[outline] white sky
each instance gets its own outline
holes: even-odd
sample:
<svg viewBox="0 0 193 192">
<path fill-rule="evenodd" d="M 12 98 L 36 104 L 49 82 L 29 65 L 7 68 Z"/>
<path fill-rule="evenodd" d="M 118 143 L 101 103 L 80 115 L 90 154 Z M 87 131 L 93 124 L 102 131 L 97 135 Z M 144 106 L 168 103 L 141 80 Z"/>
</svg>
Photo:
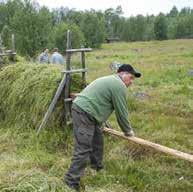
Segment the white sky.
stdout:
<svg viewBox="0 0 193 192">
<path fill-rule="evenodd" d="M 54 8 L 63 6 L 64 7 L 75 8 L 78 10 L 83 10 L 87 9 L 87 10 L 92 8 L 96 10 L 104 10 L 108 8 L 115 8 L 119 5 L 121 5 L 124 13 L 124 16 L 128 16 L 140 14 L 146 15 L 147 14 L 155 14 L 155 15 L 161 12 L 166 13 L 168 13 L 175 4 L 178 9 L 180 9 L 184 7 L 189 7 L 193 8 L 193 0 L 36 0 L 38 1 L 40 5 L 45 5 L 50 8 Z"/>
</svg>

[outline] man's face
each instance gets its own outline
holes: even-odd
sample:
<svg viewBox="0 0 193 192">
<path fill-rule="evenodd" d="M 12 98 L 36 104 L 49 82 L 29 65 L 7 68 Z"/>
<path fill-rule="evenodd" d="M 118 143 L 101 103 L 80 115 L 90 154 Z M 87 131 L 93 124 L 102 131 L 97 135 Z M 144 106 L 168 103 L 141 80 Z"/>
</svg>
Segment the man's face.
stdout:
<svg viewBox="0 0 193 192">
<path fill-rule="evenodd" d="M 130 73 L 125 72 L 121 75 L 122 77 L 122 79 L 125 84 L 127 87 L 131 85 L 133 82 L 135 78 L 135 76 L 134 75 Z"/>
<path fill-rule="evenodd" d="M 45 52 L 47 55 L 49 53 L 49 49 L 45 49 L 44 53 Z"/>
</svg>

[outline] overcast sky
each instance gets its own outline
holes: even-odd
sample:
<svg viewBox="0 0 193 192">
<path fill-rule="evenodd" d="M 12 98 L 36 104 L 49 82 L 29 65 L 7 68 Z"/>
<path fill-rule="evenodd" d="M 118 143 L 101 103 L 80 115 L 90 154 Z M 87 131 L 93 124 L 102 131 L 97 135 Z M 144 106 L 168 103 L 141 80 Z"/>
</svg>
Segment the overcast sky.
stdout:
<svg viewBox="0 0 193 192">
<path fill-rule="evenodd" d="M 175 4 L 177 8 L 180 9 L 184 7 L 189 7 L 193 8 L 193 0 L 36 0 L 38 1 L 40 5 L 45 5 L 50 8 L 54 8 L 62 6 L 64 7 L 75 8 L 79 10 L 91 9 L 92 8 L 96 10 L 104 10 L 108 8 L 115 8 L 119 5 L 121 5 L 123 9 L 125 17 L 126 16 L 128 16 L 140 14 L 146 15 L 147 14 L 157 14 L 161 12 L 168 13 Z"/>
</svg>

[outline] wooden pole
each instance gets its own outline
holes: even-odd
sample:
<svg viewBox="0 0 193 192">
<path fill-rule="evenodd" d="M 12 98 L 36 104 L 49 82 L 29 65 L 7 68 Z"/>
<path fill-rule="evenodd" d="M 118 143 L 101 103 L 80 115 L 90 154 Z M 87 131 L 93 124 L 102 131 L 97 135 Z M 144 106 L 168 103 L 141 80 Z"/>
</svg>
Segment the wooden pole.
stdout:
<svg viewBox="0 0 193 192">
<path fill-rule="evenodd" d="M 88 69 L 86 68 L 84 69 L 76 69 L 68 71 L 64 70 L 64 71 L 61 72 L 63 73 L 70 73 L 70 74 L 83 72 L 87 72 Z"/>
<path fill-rule="evenodd" d="M 4 52 L 3 51 L 3 48 L 1 35 L 0 33 L 0 53 Z"/>
<path fill-rule="evenodd" d="M 12 47 L 12 51 L 14 54 L 15 50 L 15 37 L 13 33 L 11 37 Z"/>
<path fill-rule="evenodd" d="M 85 48 L 81 47 L 80 49 L 70 49 L 66 50 L 66 54 L 68 52 L 72 53 L 79 52 L 89 52 L 93 50 L 90 48 Z"/>
<path fill-rule="evenodd" d="M 107 134 L 113 135 L 119 138 L 124 139 L 128 141 L 130 141 L 137 144 L 154 149 L 156 151 L 157 151 L 170 155 L 174 157 L 188 161 L 193 163 L 193 155 L 182 152 L 165 146 L 163 146 L 159 144 L 154 143 L 140 138 L 132 136 L 133 137 L 127 137 L 121 132 L 105 127 L 104 130 L 104 132 L 109 133 Z"/>
<path fill-rule="evenodd" d="M 66 79 L 67 81 L 65 74 L 62 80 L 59 85 L 55 95 L 50 105 L 49 106 L 48 110 L 47 110 L 46 114 L 45 114 L 40 126 L 39 127 L 37 131 L 37 134 L 38 136 L 41 130 L 46 124 L 57 103 L 58 100 L 61 95 L 61 94 L 63 91 L 66 84 Z"/>
<path fill-rule="evenodd" d="M 70 74 L 71 73 L 67 73 L 66 75 L 66 79 L 67 79 L 65 88 L 64 93 L 64 99 L 65 99 L 69 98 L 70 92 L 70 80 L 71 82 L 70 77 L 71 79 Z M 66 101 L 64 104 L 64 120 L 65 124 L 66 124 L 70 116 L 70 113 L 71 103 Z M 66 71 L 70 71 L 71 69 L 71 52 L 66 52 Z M 67 32 L 67 41 L 66 50 L 72 49 L 71 48 L 71 33 L 69 29 Z"/>
<path fill-rule="evenodd" d="M 82 69 L 85 69 L 86 68 L 85 61 L 85 52 L 81 52 L 81 59 Z M 86 72 L 82 72 L 82 78 L 83 88 L 87 87 L 86 86 Z"/>
<path fill-rule="evenodd" d="M 67 71 L 71 69 L 71 65 L 70 67 L 71 63 L 70 61 L 71 59 L 71 52 L 67 52 L 66 59 L 66 69 Z M 67 39 L 66 50 L 72 49 L 71 48 L 71 33 L 69 29 L 67 32 Z"/>
</svg>

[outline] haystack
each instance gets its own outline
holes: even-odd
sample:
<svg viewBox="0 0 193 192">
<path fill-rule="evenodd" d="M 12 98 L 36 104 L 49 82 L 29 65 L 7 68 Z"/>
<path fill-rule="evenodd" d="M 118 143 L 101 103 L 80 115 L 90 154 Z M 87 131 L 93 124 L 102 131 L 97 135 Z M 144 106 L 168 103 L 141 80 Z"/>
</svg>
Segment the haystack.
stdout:
<svg viewBox="0 0 193 192">
<path fill-rule="evenodd" d="M 18 128 L 36 128 L 40 123 L 54 95 L 62 76 L 61 73 L 61 67 L 54 65 L 34 64 L 20 63 L 18 64 L 10 65 L 0 70 L 0 123 L 4 126 L 12 126 L 14 125 Z M 62 126 L 62 117 L 64 106 L 63 98 L 61 97 L 49 121 L 48 126 L 54 129 Z M 79 92 L 81 85 L 81 78 L 77 75 L 73 75 L 72 79 L 71 88 L 72 92 Z"/>
</svg>

